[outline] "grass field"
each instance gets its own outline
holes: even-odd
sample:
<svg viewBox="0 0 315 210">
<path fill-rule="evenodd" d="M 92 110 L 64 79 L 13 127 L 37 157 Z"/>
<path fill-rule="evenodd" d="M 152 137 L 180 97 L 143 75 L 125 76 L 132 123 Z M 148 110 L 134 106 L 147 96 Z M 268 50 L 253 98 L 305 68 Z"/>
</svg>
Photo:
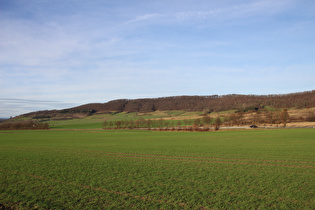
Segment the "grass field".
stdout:
<svg viewBox="0 0 315 210">
<path fill-rule="evenodd" d="M 203 132 L 163 132 L 128 130 L 58 130 L 26 131 L 0 131 L 0 204 L 9 207 L 17 207 L 23 209 L 64 209 L 151 208 L 177 209 L 188 208 L 215 208 L 246 209 L 250 208 L 315 209 L 315 129 L 284 129 L 282 130 L 258 130 Z"/>
<path fill-rule="evenodd" d="M 47 121 L 52 129 L 100 129 L 104 126 L 102 125 L 104 121 L 132 120 L 136 120 L 141 118 L 144 119 L 158 120 L 162 118 L 170 122 L 172 121 L 177 122 L 178 119 L 184 119 L 192 117 L 195 118 L 200 118 L 200 112 L 195 112 L 173 111 L 155 111 L 157 112 L 145 113 L 125 113 L 125 112 L 113 114 L 98 114 L 79 119 L 57 120 L 53 120 Z"/>
</svg>

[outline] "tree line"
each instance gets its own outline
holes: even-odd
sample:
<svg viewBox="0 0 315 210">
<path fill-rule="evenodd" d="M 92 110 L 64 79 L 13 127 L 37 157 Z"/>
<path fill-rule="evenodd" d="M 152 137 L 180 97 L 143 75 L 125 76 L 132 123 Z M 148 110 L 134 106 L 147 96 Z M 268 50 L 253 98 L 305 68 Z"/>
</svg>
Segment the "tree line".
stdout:
<svg viewBox="0 0 315 210">
<path fill-rule="evenodd" d="M 140 128 L 148 129 L 171 130 L 185 130 L 189 131 L 198 130 L 202 131 L 209 130 L 212 126 L 216 130 L 218 130 L 221 124 L 221 118 L 219 117 L 213 119 L 208 115 L 206 115 L 201 118 L 192 119 L 176 120 L 165 120 L 162 118 L 156 120 L 140 118 L 135 120 L 134 119 L 128 120 L 119 120 L 111 121 L 105 120 L 103 123 L 103 128 L 106 129 L 142 129 Z"/>
<path fill-rule="evenodd" d="M 40 123 L 32 121 L 27 121 L 23 122 L 19 122 L 1 123 L 0 126 L 0 130 L 36 130 L 45 129 L 49 129 L 49 124 L 47 123 Z"/>
</svg>

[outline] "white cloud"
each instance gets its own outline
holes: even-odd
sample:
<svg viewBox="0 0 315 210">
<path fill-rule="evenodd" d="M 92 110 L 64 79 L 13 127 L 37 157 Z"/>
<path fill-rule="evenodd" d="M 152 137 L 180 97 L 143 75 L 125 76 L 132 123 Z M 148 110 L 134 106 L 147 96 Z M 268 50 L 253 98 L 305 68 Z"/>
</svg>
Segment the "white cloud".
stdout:
<svg viewBox="0 0 315 210">
<path fill-rule="evenodd" d="M 222 8 L 215 9 L 211 10 L 195 11 L 189 11 L 179 12 L 175 14 L 176 19 L 182 21 L 196 19 L 229 19 L 246 18 L 263 15 L 264 16 L 272 15 L 280 13 L 293 6 L 293 2 L 290 0 L 285 1 L 283 0 L 259 0 L 257 1 L 252 1 L 246 4 L 244 3 Z"/>
<path fill-rule="evenodd" d="M 3 64 L 10 64 L 10 63 L 26 65 L 40 65 L 54 62 L 57 59 L 63 58 L 75 50 L 80 46 L 78 38 L 71 35 L 72 34 L 67 34 L 66 30 L 56 23 L 52 22 L 41 24 L 23 20 L 2 20 L 1 23 L 2 29 L 0 47 L 0 62 Z"/>
<path fill-rule="evenodd" d="M 7 118 L 11 116 L 16 116 L 22 114 L 28 113 L 32 111 L 44 110 L 59 109 L 69 108 L 77 105 L 79 104 L 70 103 L 66 103 L 57 101 L 43 100 L 31 100 L 27 99 L 7 98 L 0 98 L 0 118 Z"/>
<path fill-rule="evenodd" d="M 155 18 L 163 16 L 159 14 L 143 14 L 145 15 L 138 16 L 135 18 L 131 20 L 125 22 L 124 24 L 128 24 L 142 21 Z"/>
</svg>

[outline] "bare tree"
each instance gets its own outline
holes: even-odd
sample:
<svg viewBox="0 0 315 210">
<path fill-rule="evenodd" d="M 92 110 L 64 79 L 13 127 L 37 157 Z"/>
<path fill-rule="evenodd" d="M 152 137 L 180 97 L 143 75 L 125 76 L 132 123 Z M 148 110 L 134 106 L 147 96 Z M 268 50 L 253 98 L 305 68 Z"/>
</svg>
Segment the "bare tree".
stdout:
<svg viewBox="0 0 315 210">
<path fill-rule="evenodd" d="M 117 121 L 115 122 L 116 128 L 120 128 L 121 124 L 122 126 L 122 121 Z"/>
<path fill-rule="evenodd" d="M 219 130 L 221 124 L 221 120 L 219 115 L 215 120 L 214 124 L 215 126 L 215 130 Z"/>
<path fill-rule="evenodd" d="M 203 124 L 208 126 L 209 124 L 210 126 L 211 120 L 211 119 L 209 115 L 207 115 L 202 118 L 202 122 Z"/>
<path fill-rule="evenodd" d="M 105 120 L 103 123 L 104 128 L 107 128 L 108 124 L 109 124 L 108 121 Z"/>
<path fill-rule="evenodd" d="M 289 114 L 286 108 L 284 109 L 283 110 L 280 115 L 280 117 L 284 125 L 285 128 L 286 126 L 287 121 L 289 118 Z"/>
<path fill-rule="evenodd" d="M 202 121 L 198 118 L 194 120 L 194 125 L 193 123 L 194 127 L 196 127 L 200 126 L 201 122 Z"/>
</svg>

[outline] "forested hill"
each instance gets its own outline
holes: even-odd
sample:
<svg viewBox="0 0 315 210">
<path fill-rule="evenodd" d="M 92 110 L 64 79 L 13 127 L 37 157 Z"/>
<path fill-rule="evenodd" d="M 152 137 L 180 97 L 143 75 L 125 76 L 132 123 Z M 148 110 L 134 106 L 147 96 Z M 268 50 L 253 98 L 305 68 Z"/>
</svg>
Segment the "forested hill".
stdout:
<svg viewBox="0 0 315 210">
<path fill-rule="evenodd" d="M 244 110 L 254 108 L 262 108 L 266 106 L 271 106 L 277 108 L 288 108 L 293 107 L 300 108 L 315 107 L 315 90 L 297 93 L 274 95 L 235 95 L 237 94 L 218 96 L 219 95 L 203 96 L 179 96 L 144 99 L 132 99 L 134 100 L 123 99 L 110 101 L 106 103 L 94 103 L 83 105 L 69 109 L 33 112 L 25 115 L 41 115 L 70 114 L 79 113 L 84 114 L 103 113 L 111 111 L 120 112 L 150 112 L 158 110 L 174 110 L 197 111 L 201 111 L 208 110 L 208 112 L 230 110 Z"/>
</svg>

